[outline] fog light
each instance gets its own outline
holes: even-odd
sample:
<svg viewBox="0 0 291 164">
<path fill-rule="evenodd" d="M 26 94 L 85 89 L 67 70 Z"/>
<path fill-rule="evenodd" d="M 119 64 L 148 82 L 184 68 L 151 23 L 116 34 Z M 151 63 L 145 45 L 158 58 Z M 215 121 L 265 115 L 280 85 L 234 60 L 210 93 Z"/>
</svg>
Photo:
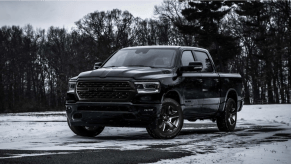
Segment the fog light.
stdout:
<svg viewBox="0 0 291 164">
<path fill-rule="evenodd" d="M 67 106 L 66 109 L 66 111 L 69 115 L 72 111 L 72 107 L 71 106 Z"/>
</svg>

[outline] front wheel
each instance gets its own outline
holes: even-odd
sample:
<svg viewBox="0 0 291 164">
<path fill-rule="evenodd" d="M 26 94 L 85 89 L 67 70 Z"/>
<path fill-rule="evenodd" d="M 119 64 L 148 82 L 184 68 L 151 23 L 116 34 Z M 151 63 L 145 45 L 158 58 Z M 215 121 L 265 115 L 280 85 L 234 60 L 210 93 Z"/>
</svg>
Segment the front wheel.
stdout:
<svg viewBox="0 0 291 164">
<path fill-rule="evenodd" d="M 103 131 L 105 127 L 103 126 L 85 127 L 87 126 L 74 126 L 70 125 L 69 120 L 68 123 L 69 127 L 76 135 L 90 137 L 94 137 L 98 135 Z"/>
<path fill-rule="evenodd" d="M 219 130 L 222 131 L 229 132 L 234 131 L 236 124 L 237 120 L 237 116 L 236 103 L 232 98 L 229 98 L 226 103 L 224 111 L 223 111 L 221 116 L 217 118 L 217 125 Z"/>
<path fill-rule="evenodd" d="M 182 110 L 179 103 L 178 104 L 175 100 L 168 98 L 166 98 L 163 102 L 161 111 L 160 116 L 156 122 L 154 123 L 156 124 L 155 128 L 150 127 L 152 126 L 147 127 L 147 131 L 151 137 L 155 138 L 160 139 L 170 139 L 176 137 L 180 132 L 182 128 L 183 124 L 183 115 Z"/>
</svg>

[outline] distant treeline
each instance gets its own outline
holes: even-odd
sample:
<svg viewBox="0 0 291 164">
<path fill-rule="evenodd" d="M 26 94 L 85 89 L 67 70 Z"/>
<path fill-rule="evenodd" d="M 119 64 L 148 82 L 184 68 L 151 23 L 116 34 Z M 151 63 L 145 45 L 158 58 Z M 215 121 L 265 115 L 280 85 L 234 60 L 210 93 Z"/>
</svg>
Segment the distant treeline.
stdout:
<svg viewBox="0 0 291 164">
<path fill-rule="evenodd" d="M 50 27 L 47 31 L 43 29 L 34 29 L 30 24 L 24 27 L 14 26 L 10 27 L 6 26 L 1 27 L 0 34 L 0 112 L 11 112 L 38 111 L 64 109 L 64 104 L 68 81 L 70 77 L 77 76 L 80 72 L 92 69 L 95 62 L 103 61 L 110 55 L 123 47 L 149 45 L 170 45 L 193 46 L 205 48 L 209 50 L 216 64 L 218 71 L 223 72 L 236 72 L 241 74 L 243 78 L 243 85 L 245 89 L 245 103 L 290 103 L 291 79 L 291 1 L 257 1 L 239 2 L 183 1 L 169 0 L 156 7 L 154 11 L 157 18 L 145 19 L 135 17 L 127 11 L 114 10 L 105 12 L 96 11 L 85 16 L 80 20 L 75 22 L 76 28 L 69 31 L 63 28 L 55 27 Z"/>
</svg>

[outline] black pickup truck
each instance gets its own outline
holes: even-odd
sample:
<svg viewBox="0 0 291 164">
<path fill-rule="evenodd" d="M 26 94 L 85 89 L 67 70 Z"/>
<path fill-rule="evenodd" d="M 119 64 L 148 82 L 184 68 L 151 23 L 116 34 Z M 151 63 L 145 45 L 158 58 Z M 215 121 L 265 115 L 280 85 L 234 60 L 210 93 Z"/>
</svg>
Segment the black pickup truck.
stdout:
<svg viewBox="0 0 291 164">
<path fill-rule="evenodd" d="M 184 119 L 191 121 L 195 121 L 198 119 L 210 119 L 217 122 L 218 129 L 221 131 L 234 131 L 237 119 L 237 112 L 241 111 L 243 104 L 243 93 L 241 76 L 239 74 L 221 73 L 216 72 L 214 63 L 208 51 L 204 49 L 194 47 L 172 46 L 141 46 L 124 48 L 112 55 L 103 63 L 95 63 L 93 70 L 81 73 L 76 77 L 70 79 L 69 84 L 69 88 L 66 98 L 66 111 L 68 124 L 71 130 L 76 134 L 82 136 L 95 136 L 101 133 L 105 126 L 132 127 L 145 127 L 149 135 L 155 138 L 167 139 L 176 137 L 182 129 Z"/>
</svg>

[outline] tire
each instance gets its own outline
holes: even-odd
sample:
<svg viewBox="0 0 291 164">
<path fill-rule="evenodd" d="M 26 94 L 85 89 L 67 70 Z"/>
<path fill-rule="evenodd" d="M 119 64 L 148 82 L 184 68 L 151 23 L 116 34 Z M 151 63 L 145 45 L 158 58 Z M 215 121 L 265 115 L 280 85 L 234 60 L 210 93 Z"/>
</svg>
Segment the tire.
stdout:
<svg viewBox="0 0 291 164">
<path fill-rule="evenodd" d="M 90 137 L 94 137 L 98 135 L 103 131 L 105 127 L 103 126 L 86 127 L 84 126 L 74 126 L 70 125 L 69 121 L 67 120 L 69 127 L 76 135 Z"/>
<path fill-rule="evenodd" d="M 226 103 L 224 111 L 223 111 L 221 116 L 217 118 L 217 126 L 220 131 L 229 132 L 234 131 L 236 124 L 237 120 L 237 116 L 236 103 L 232 98 L 229 98 Z"/>
<path fill-rule="evenodd" d="M 171 139 L 176 137 L 180 132 L 183 126 L 183 115 L 182 110 L 179 103 L 178 104 L 175 100 L 168 98 L 167 98 L 163 101 L 160 116 L 155 122 L 155 126 L 149 126 L 146 128 L 149 135 L 154 138 L 159 139 Z"/>
</svg>

